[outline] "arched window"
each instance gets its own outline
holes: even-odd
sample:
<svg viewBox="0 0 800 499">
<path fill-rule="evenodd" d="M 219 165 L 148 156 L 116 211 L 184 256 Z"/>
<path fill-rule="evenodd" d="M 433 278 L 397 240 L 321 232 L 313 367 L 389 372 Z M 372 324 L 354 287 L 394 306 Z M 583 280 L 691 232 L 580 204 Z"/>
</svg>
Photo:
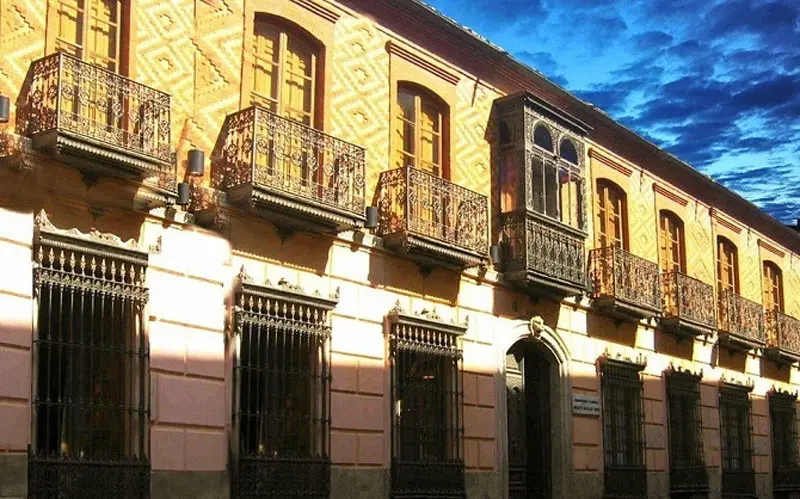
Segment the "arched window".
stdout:
<svg viewBox="0 0 800 499">
<path fill-rule="evenodd" d="M 121 58 L 120 44 L 122 35 L 123 4 L 121 0 L 58 0 L 56 12 L 58 25 L 56 41 L 56 49 L 72 55 L 80 59 L 116 72 L 120 72 Z"/>
<path fill-rule="evenodd" d="M 560 147 L 560 157 L 564 160 L 574 165 L 578 165 L 578 155 L 576 150 L 572 142 L 568 140 L 562 140 Z"/>
<path fill-rule="evenodd" d="M 396 163 L 398 167 L 413 166 L 438 176 L 447 176 L 447 146 L 448 108 L 441 99 L 422 87 L 402 82 L 398 89 L 396 108 Z"/>
<path fill-rule="evenodd" d="M 738 259 L 736 246 L 729 240 L 720 236 L 718 239 L 717 270 L 718 290 L 720 295 L 727 291 L 738 293 L 739 288 L 738 273 Z"/>
<path fill-rule="evenodd" d="M 776 310 L 783 313 L 783 296 L 782 273 L 779 267 L 774 262 L 764 262 L 763 267 L 763 289 L 764 297 L 763 304 L 765 309 L 769 311 Z"/>
<path fill-rule="evenodd" d="M 685 253 L 684 230 L 683 221 L 674 213 L 667 210 L 661 210 L 659 215 L 660 221 L 660 259 L 662 272 L 685 272 Z"/>
<path fill-rule="evenodd" d="M 547 151 L 553 152 L 553 143 L 551 135 L 547 128 L 544 126 L 540 125 L 535 128 L 534 133 L 534 144 L 539 147 Z"/>
<path fill-rule="evenodd" d="M 626 196 L 623 190 L 615 184 L 602 178 L 597 183 L 597 247 L 602 248 L 612 246 L 628 249 L 626 201 Z"/>
<path fill-rule="evenodd" d="M 257 17 L 254 26 L 253 57 L 253 85 L 251 99 L 254 104 L 258 104 L 275 113 L 298 121 L 308 126 L 315 126 L 318 65 L 320 60 L 321 47 L 319 43 L 303 31 L 279 20 L 267 17 Z"/>
</svg>

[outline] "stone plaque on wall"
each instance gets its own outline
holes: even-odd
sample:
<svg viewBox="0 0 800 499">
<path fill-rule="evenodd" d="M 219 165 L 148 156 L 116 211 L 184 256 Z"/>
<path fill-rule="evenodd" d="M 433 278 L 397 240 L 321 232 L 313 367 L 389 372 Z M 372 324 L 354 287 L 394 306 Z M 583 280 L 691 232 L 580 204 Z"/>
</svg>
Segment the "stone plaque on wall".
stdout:
<svg viewBox="0 0 800 499">
<path fill-rule="evenodd" d="M 600 401 L 598 396 L 576 395 L 572 395 L 572 411 L 573 415 L 600 417 Z"/>
</svg>

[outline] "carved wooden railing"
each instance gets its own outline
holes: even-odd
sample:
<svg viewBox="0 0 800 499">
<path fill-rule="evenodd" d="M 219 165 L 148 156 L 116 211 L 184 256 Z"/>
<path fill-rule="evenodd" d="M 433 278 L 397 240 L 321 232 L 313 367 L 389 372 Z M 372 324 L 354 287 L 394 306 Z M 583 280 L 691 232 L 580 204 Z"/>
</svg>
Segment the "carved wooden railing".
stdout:
<svg viewBox="0 0 800 499">
<path fill-rule="evenodd" d="M 361 147 L 274 113 L 259 106 L 252 106 L 227 116 L 213 154 L 212 186 L 223 191 L 246 184 L 332 207 L 361 216 L 365 207 L 365 150 Z"/>
<path fill-rule="evenodd" d="M 432 239 L 484 256 L 488 251 L 488 204 L 485 196 L 444 179 L 413 167 L 403 167 L 384 172 L 380 176 L 377 194 L 377 203 L 379 214 L 377 234 L 382 235 L 404 232 Z"/>
<path fill-rule="evenodd" d="M 68 54 L 58 52 L 32 62 L 18 102 L 17 129 L 21 134 L 31 137 L 52 131 L 65 134 L 105 146 L 124 154 L 133 154 L 150 160 L 158 164 L 157 170 L 172 170 L 174 166 L 174 155 L 171 148 L 170 95 L 103 68 L 80 60 Z"/>
<path fill-rule="evenodd" d="M 734 339 L 740 339 L 752 344 L 763 345 L 765 341 L 763 322 L 763 310 L 760 304 L 744 298 L 728 288 L 720 293 L 718 304 L 718 328 L 722 332 L 732 335 Z"/>
<path fill-rule="evenodd" d="M 550 221 L 535 213 L 512 212 L 503 214 L 501 221 L 504 239 L 503 268 L 505 272 L 524 271 L 533 272 L 541 278 L 563 283 L 581 289 L 586 287 L 585 246 L 585 237 L 574 230 L 556 222 Z"/>
<path fill-rule="evenodd" d="M 800 320 L 776 310 L 772 310 L 765 313 L 765 324 L 767 347 L 775 348 L 795 356 L 800 356 Z"/>
<path fill-rule="evenodd" d="M 602 297 L 613 297 L 616 302 L 622 302 L 635 307 L 659 312 L 662 308 L 661 290 L 658 264 L 637 256 L 619 247 L 610 246 L 603 248 L 592 250 L 590 254 L 590 272 L 593 288 L 593 295 L 595 299 Z"/>
<path fill-rule="evenodd" d="M 662 274 L 663 312 L 665 318 L 679 319 L 711 328 L 715 327 L 716 321 L 713 286 L 679 272 L 675 271 Z"/>
</svg>

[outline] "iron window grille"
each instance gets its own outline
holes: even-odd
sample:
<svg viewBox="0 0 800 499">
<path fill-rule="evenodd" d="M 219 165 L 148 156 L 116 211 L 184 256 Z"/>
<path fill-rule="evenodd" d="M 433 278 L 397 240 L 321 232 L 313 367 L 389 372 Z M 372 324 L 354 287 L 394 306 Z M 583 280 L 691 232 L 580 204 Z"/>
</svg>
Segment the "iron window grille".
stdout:
<svg viewBox="0 0 800 499">
<path fill-rule="evenodd" d="M 647 481 L 644 450 L 643 384 L 639 373 L 644 369 L 644 365 L 612 359 L 604 358 L 601 365 L 601 382 L 603 414 L 605 464 L 605 497 L 647 497 Z"/>
<path fill-rule="evenodd" d="M 670 468 L 670 488 L 673 493 L 684 493 L 708 491 L 708 474 L 704 464 L 700 407 L 700 384 L 701 376 L 689 372 L 670 369 L 666 374 Z"/>
<path fill-rule="evenodd" d="M 93 231 L 87 234 L 56 229 L 42 211 L 35 219 L 34 288 L 36 301 L 34 355 L 33 439 L 28 454 L 28 497 L 147 498 L 150 490 L 149 435 L 149 359 L 145 309 L 148 299 L 145 276 L 149 256 L 132 240 L 125 242 L 114 236 Z"/>
<path fill-rule="evenodd" d="M 798 460 L 797 433 L 796 405 L 797 395 L 784 392 L 772 391 L 768 394 L 772 445 L 773 477 L 773 484 L 775 492 L 795 492 L 800 490 L 800 464 Z"/>
<path fill-rule="evenodd" d="M 234 317 L 235 337 L 234 368 L 234 453 L 235 457 L 232 496 L 241 498 L 282 497 L 328 498 L 330 492 L 330 335 L 330 314 L 338 300 L 308 295 L 301 289 L 282 280 L 277 284 L 254 285 L 242 271 L 235 297 Z"/>
<path fill-rule="evenodd" d="M 465 497 L 465 480 L 462 453 L 462 405 L 463 399 L 460 337 L 465 333 L 467 327 L 444 323 L 434 312 L 413 316 L 405 313 L 397 306 L 388 316 L 390 335 L 392 418 L 391 440 L 392 454 L 391 489 L 392 497 Z"/>
<path fill-rule="evenodd" d="M 720 428 L 722 451 L 722 493 L 724 497 L 753 497 L 755 493 L 755 480 L 752 459 L 752 441 L 751 410 L 749 394 L 753 388 L 729 384 L 722 384 L 719 389 Z"/>
</svg>

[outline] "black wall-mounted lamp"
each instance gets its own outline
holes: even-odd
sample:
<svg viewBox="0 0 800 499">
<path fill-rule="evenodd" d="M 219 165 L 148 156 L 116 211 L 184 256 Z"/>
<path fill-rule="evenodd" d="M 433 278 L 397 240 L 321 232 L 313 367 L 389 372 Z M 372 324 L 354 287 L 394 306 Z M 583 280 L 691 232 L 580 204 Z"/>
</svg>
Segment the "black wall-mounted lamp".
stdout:
<svg viewBox="0 0 800 499">
<path fill-rule="evenodd" d="M 378 222 L 378 212 L 376 207 L 372 206 L 367 206 L 365 212 L 366 218 L 365 229 L 376 229 Z"/>
<path fill-rule="evenodd" d="M 502 257 L 501 245 L 490 245 L 490 256 L 492 264 L 496 266 L 500 265 Z"/>
<path fill-rule="evenodd" d="M 204 151 L 197 149 L 193 149 L 188 152 L 188 158 L 187 173 L 191 176 L 203 176 L 204 172 L 205 155 Z"/>
<path fill-rule="evenodd" d="M 191 192 L 191 185 L 186 182 L 180 182 L 178 185 L 178 198 L 176 203 L 180 206 L 186 206 L 190 204 Z"/>
<path fill-rule="evenodd" d="M 0 123 L 7 123 L 10 118 L 10 101 L 9 97 L 0 94 Z"/>
</svg>

